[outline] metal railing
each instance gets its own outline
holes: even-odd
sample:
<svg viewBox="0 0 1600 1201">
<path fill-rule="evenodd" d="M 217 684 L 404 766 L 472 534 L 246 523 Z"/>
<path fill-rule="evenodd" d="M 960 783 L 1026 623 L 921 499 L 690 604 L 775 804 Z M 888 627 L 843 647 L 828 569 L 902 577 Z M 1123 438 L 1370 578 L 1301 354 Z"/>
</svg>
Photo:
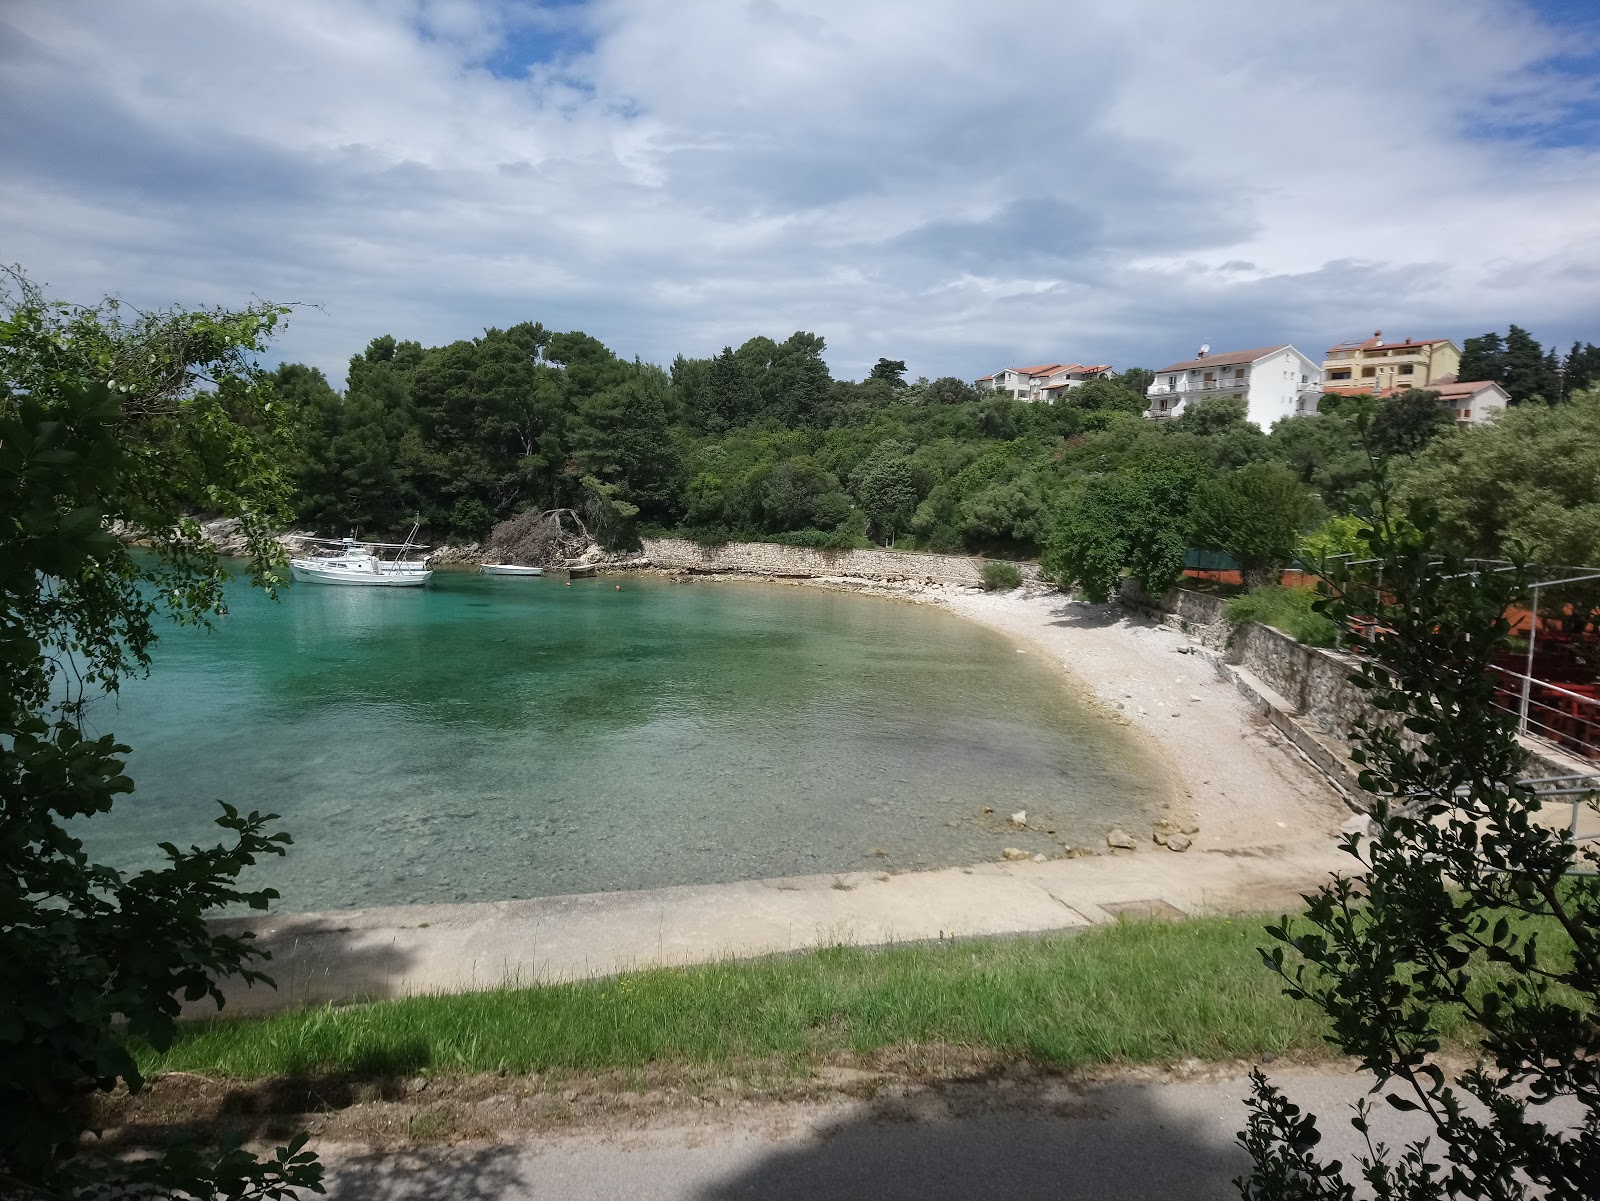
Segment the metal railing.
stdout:
<svg viewBox="0 0 1600 1201">
<path fill-rule="evenodd" d="M 1238 378 L 1234 380 L 1202 382 L 1183 387 L 1154 386 L 1147 392 L 1147 396 L 1158 396 L 1173 395 L 1178 396 L 1240 390 L 1248 387 L 1248 379 Z"/>
<path fill-rule="evenodd" d="M 1556 684 L 1496 665 L 1492 669 L 1506 685 L 1496 691 L 1495 706 L 1518 717 L 1518 732 L 1544 740 L 1558 748 L 1595 762 L 1600 762 L 1600 697 L 1576 690 L 1576 686 Z"/>
</svg>

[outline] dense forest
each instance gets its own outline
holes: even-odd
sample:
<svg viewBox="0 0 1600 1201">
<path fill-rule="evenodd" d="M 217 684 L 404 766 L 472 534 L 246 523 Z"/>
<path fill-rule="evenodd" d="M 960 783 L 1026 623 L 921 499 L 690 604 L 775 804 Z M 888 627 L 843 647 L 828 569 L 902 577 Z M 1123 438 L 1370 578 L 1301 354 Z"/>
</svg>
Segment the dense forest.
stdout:
<svg viewBox="0 0 1600 1201">
<path fill-rule="evenodd" d="M 708 358 L 677 357 L 668 369 L 621 358 L 591 336 L 522 324 L 432 349 L 385 335 L 352 358 L 342 395 L 315 369 L 287 363 L 276 371 L 276 390 L 302 415 L 293 479 L 300 520 L 331 532 L 394 533 L 417 518 L 435 538 L 482 540 L 496 522 L 530 509 L 583 506 L 600 515 L 606 541 L 626 545 L 644 532 L 673 530 L 705 542 L 755 538 L 818 546 L 882 545 L 1019 558 L 1045 555 L 1061 575 L 1089 581 L 1125 567 L 1160 583 L 1187 546 L 1207 546 L 1251 561 L 1359 506 L 1375 453 L 1445 506 L 1455 536 L 1478 550 L 1498 550 L 1510 530 L 1526 542 L 1532 513 L 1590 504 L 1599 457 L 1589 388 L 1600 374 L 1600 350 L 1582 344 L 1560 362 L 1519 328 L 1466 341 L 1472 368 L 1516 384 L 1521 404 L 1498 429 L 1460 430 L 1431 393 L 1412 392 L 1380 399 L 1325 397 L 1322 413 L 1285 420 L 1266 432 L 1245 421 L 1241 403 L 1214 399 L 1169 422 L 1143 420 L 1145 370 L 1085 384 L 1055 403 L 1020 403 L 953 378 L 907 381 L 905 363 L 882 359 L 861 382 L 831 378 L 821 337 L 799 331 L 781 342 L 760 336 Z M 1540 474 L 1509 446 L 1575 447 L 1588 469 Z M 1600 535 L 1569 531 L 1560 542 L 1567 559 L 1600 558 Z M 1294 528 L 1242 534 L 1263 511 Z M 1487 488 L 1482 474 L 1510 473 Z"/>
</svg>

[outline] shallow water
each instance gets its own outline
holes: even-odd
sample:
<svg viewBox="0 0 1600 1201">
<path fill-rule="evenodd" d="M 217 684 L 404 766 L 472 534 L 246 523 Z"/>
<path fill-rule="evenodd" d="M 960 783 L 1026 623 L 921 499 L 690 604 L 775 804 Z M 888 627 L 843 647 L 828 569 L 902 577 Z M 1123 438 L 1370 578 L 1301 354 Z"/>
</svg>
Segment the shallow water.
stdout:
<svg viewBox="0 0 1600 1201">
<path fill-rule="evenodd" d="M 156 863 L 155 842 L 215 842 L 215 800 L 279 813 L 296 840 L 287 857 L 256 868 L 254 880 L 281 889 L 281 909 L 302 911 L 412 902 L 472 901 L 876 868 L 890 870 L 996 859 L 1005 845 L 1058 853 L 1062 842 L 1099 846 L 1109 825 L 1146 826 L 1167 792 L 1166 776 L 1146 747 L 1078 701 L 1065 674 L 997 634 L 941 611 L 901 602 L 758 584 L 676 584 L 648 577 L 609 580 L 503 579 L 440 571 L 426 590 L 290 586 L 276 603 L 239 582 L 216 632 L 166 629 L 150 676 L 95 707 L 90 724 L 131 744 L 136 793 L 81 829 L 94 852 L 126 868 Z M 1020 808 L 1057 836 L 1008 830 L 1003 817 Z"/>
</svg>

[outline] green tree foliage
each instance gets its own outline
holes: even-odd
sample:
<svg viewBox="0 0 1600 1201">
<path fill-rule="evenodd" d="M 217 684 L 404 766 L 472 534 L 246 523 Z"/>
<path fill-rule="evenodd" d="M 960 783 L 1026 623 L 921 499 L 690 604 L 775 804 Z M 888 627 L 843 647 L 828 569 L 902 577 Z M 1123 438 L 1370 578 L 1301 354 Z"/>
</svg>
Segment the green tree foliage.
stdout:
<svg viewBox="0 0 1600 1201">
<path fill-rule="evenodd" d="M 274 816 L 222 807 L 219 845 L 185 850 L 165 844 L 165 865 L 132 875 L 92 862 L 77 834 L 133 786 L 123 770 L 129 747 L 80 731 L 81 705 L 146 667 L 160 616 L 198 622 L 219 611 L 224 573 L 189 514 L 198 506 L 239 518 L 248 537 L 257 581 L 272 583 L 280 560 L 269 530 L 285 521 L 288 486 L 278 456 L 292 441 L 287 406 L 255 362 L 283 311 L 271 307 L 125 315 L 114 303 L 82 310 L 51 304 L 15 274 L 0 304 L 0 962 L 0 1189 L 19 1197 L 291 1197 L 298 1186 L 320 1191 L 320 1169 L 298 1142 L 264 1163 L 230 1145 L 218 1159 L 175 1148 L 149 1161 L 95 1166 L 80 1157 L 90 1095 L 123 1083 L 136 1091 L 142 1083 L 127 1040 L 169 1044 L 182 1001 L 222 1000 L 219 980 L 266 983 L 248 938 L 212 934 L 204 919 L 225 905 L 265 906 L 275 892 L 239 888 L 238 873 L 264 855 L 281 854 L 289 836 L 269 831 Z M 119 520 L 152 534 L 151 558 L 135 558 L 108 528 Z M 303 399 L 321 396 L 315 378 L 293 371 L 282 378 Z"/>
<path fill-rule="evenodd" d="M 527 509 L 601 506 L 608 537 L 627 542 L 639 531 L 679 529 L 701 539 L 765 538 L 833 545 L 859 545 L 867 535 L 902 546 L 1027 558 L 1039 554 L 1061 514 L 1092 477 L 1179 460 L 1222 474 L 1262 461 L 1280 461 L 1334 513 L 1350 512 L 1361 501 L 1369 468 L 1355 427 L 1365 412 L 1384 451 L 1403 456 L 1424 453 L 1457 437 L 1442 406 L 1430 407 L 1418 396 L 1325 398 L 1324 413 L 1280 421 L 1269 436 L 1249 422 L 1242 401 L 1218 397 L 1193 405 L 1175 421 L 1146 423 L 1140 373 L 1087 382 L 1051 404 L 1017 402 L 950 377 L 904 384 L 899 360 L 862 382 L 831 379 L 821 337 L 801 331 L 781 340 L 757 336 L 708 358 L 675 357 L 670 372 L 619 357 L 591 336 L 525 323 L 438 348 L 382 336 L 353 359 L 342 397 L 312 370 L 291 363 L 279 371 L 281 393 L 306 415 L 306 433 L 293 471 L 298 511 L 326 532 L 399 533 L 419 514 L 434 538 L 478 539 L 487 526 Z"/>
<path fill-rule="evenodd" d="M 868 380 L 876 380 L 897 388 L 905 385 L 904 375 L 907 369 L 905 361 L 880 358 L 869 372 Z"/>
<path fill-rule="evenodd" d="M 1088 411 L 1122 412 L 1135 415 L 1140 414 L 1148 407 L 1148 401 L 1143 391 L 1135 391 L 1124 378 L 1112 379 L 1091 379 L 1077 387 L 1067 390 L 1056 403 L 1071 405 Z"/>
<path fill-rule="evenodd" d="M 1312 415 L 1298 415 L 1277 422 L 1268 437 L 1271 456 L 1286 466 L 1305 484 L 1317 492 L 1329 510 L 1348 513 L 1359 503 L 1370 475 L 1369 463 L 1355 421 L 1341 407 Z"/>
<path fill-rule="evenodd" d="M 1254 1168 L 1239 1184 L 1248 1200 L 1354 1198 L 1357 1179 L 1378 1198 L 1591 1198 L 1600 1194 L 1600 893 L 1594 850 L 1575 843 L 1561 813 L 1543 813 L 1541 799 L 1523 779 L 1527 756 L 1515 737 L 1515 719 L 1495 705 L 1493 661 L 1509 647 L 1508 609 L 1521 585 L 1511 574 L 1474 572 L 1430 538 L 1430 517 L 1418 506 L 1402 526 L 1381 491 L 1366 548 L 1383 566 L 1335 574 L 1330 614 L 1373 630 L 1375 639 L 1352 680 L 1371 698 L 1373 715 L 1351 732 L 1376 832 L 1369 840 L 1347 835 L 1344 849 L 1362 865 L 1361 877 L 1336 876 L 1310 897 L 1305 916 L 1268 928 L 1278 945 L 1262 954 L 1292 996 L 1326 1013 L 1331 1044 L 1374 1074 L 1386 1104 L 1424 1117 L 1430 1137 L 1395 1148 L 1375 1142 L 1365 1102 L 1351 1123 L 1367 1142 L 1351 1169 L 1318 1158 L 1318 1124 L 1257 1071 L 1243 1143 Z M 1469 1022 L 1477 1045 L 1477 1064 L 1451 1078 L 1449 1061 L 1440 1062 L 1441 1022 Z"/>
<path fill-rule="evenodd" d="M 1198 473 L 1193 463 L 1173 462 L 1092 477 L 1068 500 L 1052 530 L 1040 567 L 1045 576 L 1065 586 L 1077 585 L 1092 602 L 1106 602 L 1115 592 L 1120 574 L 1125 570 L 1152 595 L 1161 595 L 1180 580 L 1188 542 L 1187 500 Z"/>
<path fill-rule="evenodd" d="M 1378 400 L 1370 423 L 1369 438 L 1373 450 L 1382 457 L 1413 456 L 1419 453 L 1442 432 L 1454 427 L 1455 420 L 1453 412 L 1441 402 L 1437 392 L 1419 389 L 1409 389 Z"/>
<path fill-rule="evenodd" d="M 1564 375 L 1558 382 L 1558 399 L 1563 401 L 1575 393 L 1586 391 L 1600 384 L 1600 347 L 1590 343 L 1574 343 L 1562 364 Z"/>
<path fill-rule="evenodd" d="M 941 377 L 926 385 L 921 392 L 921 398 L 926 404 L 947 405 L 969 404 L 979 399 L 976 390 L 969 384 L 953 377 Z"/>
<path fill-rule="evenodd" d="M 1570 404 L 1555 407 L 1523 406 L 1510 410 L 1496 423 L 1460 429 L 1432 444 L 1413 464 L 1399 468 L 1397 487 L 1403 500 L 1427 501 L 1437 512 L 1437 534 L 1454 550 L 1490 557 L 1506 557 L 1518 549 L 1535 562 L 1585 564 L 1600 562 L 1600 389 L 1573 397 Z"/>
<path fill-rule="evenodd" d="M 1268 582 L 1289 563 L 1298 546 L 1300 534 L 1316 520 L 1318 507 L 1314 496 L 1283 464 L 1259 462 L 1199 483 L 1188 508 L 1194 545 L 1228 554 L 1239 563 L 1245 586 L 1252 589 Z"/>
<path fill-rule="evenodd" d="M 859 504 L 870 524 L 869 528 L 883 544 L 892 544 L 897 533 L 904 532 L 911 527 L 918 497 L 910 462 L 902 447 L 892 443 L 886 443 L 878 448 L 860 467 L 854 483 L 854 489 Z"/>
<path fill-rule="evenodd" d="M 1558 363 L 1553 350 L 1548 357 L 1539 343 L 1527 330 L 1512 324 L 1504 337 L 1494 332 L 1465 340 L 1457 377 L 1464 381 L 1492 380 L 1504 387 L 1514 405 L 1535 401 L 1554 404 L 1562 388 L 1554 373 Z M 1587 361 L 1580 355 L 1576 363 L 1582 364 Z"/>
</svg>

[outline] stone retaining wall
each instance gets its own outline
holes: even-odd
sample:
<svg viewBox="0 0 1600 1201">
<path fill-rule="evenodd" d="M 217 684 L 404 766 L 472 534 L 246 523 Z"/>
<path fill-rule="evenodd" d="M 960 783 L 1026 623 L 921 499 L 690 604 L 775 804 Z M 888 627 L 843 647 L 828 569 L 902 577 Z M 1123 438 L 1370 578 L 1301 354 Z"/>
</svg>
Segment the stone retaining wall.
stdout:
<svg viewBox="0 0 1600 1201">
<path fill-rule="evenodd" d="M 1348 681 L 1360 660 L 1344 652 L 1308 646 L 1275 628 L 1252 622 L 1230 628 L 1225 616 L 1226 598 L 1179 587 L 1154 604 L 1134 585 L 1124 588 L 1120 599 L 1126 606 L 1154 611 L 1201 643 L 1224 652 L 1219 667 L 1321 771 L 1355 800 L 1360 796 L 1356 766 L 1350 759 L 1348 734 L 1360 716 L 1380 723 L 1394 719 L 1371 708 L 1368 696 Z M 1590 769 L 1539 743 L 1522 740 L 1530 758 L 1530 774 L 1557 775 Z"/>
<path fill-rule="evenodd" d="M 872 549 L 820 549 L 751 542 L 704 546 L 682 539 L 643 539 L 644 554 L 656 568 L 704 573 L 733 573 L 785 578 L 848 577 L 874 580 L 981 586 L 985 558 Z M 1024 580 L 1039 581 L 1037 564 L 1016 563 Z"/>
</svg>

